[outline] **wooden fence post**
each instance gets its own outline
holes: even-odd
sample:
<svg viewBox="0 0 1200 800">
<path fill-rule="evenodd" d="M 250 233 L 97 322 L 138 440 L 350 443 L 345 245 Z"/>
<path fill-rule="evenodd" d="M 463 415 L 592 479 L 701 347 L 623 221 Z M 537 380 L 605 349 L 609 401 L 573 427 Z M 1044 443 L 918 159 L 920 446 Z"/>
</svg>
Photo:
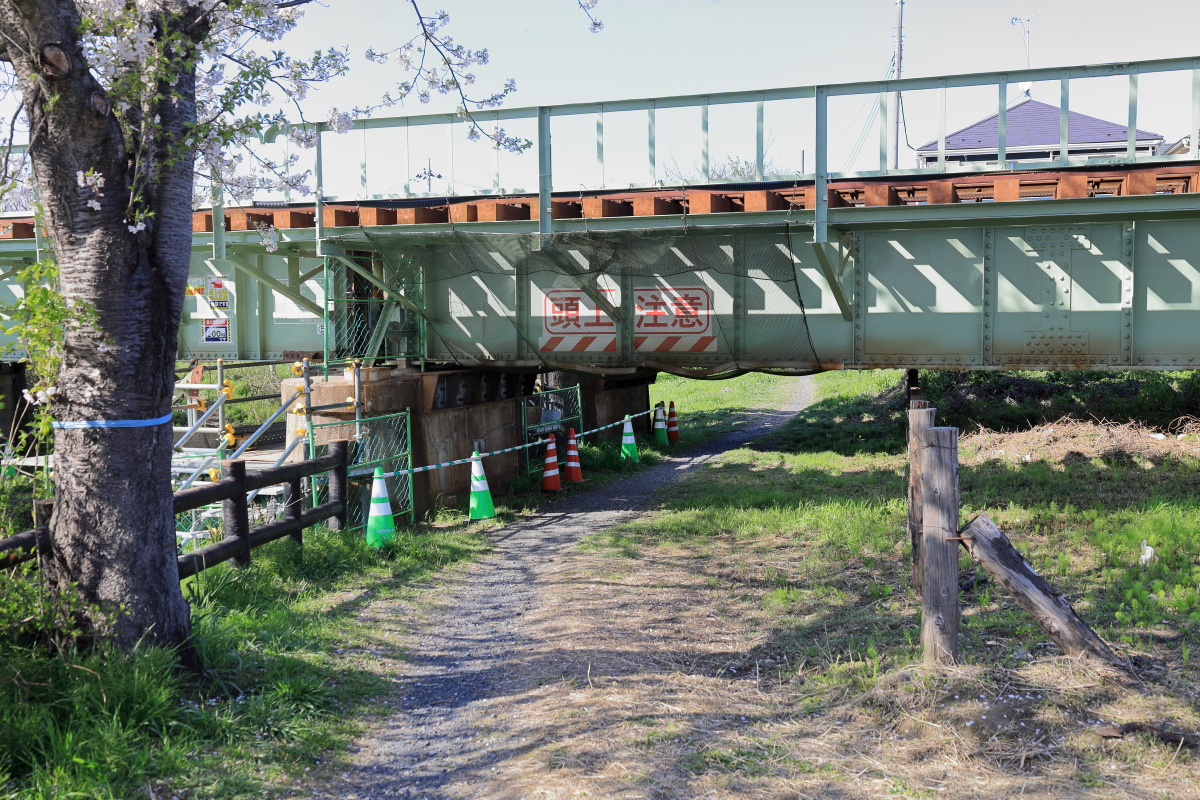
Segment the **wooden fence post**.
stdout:
<svg viewBox="0 0 1200 800">
<path fill-rule="evenodd" d="M 959 622 L 958 591 L 958 541 L 946 539 L 957 536 L 959 516 L 958 471 L 958 429 L 948 427 L 929 427 L 921 430 L 921 484 L 923 499 L 922 548 L 923 582 L 921 639 L 924 665 L 954 664 L 956 656 L 956 641 Z"/>
<path fill-rule="evenodd" d="M 284 517 L 300 523 L 302 516 L 302 499 L 303 495 L 302 482 L 303 478 L 298 476 L 288 482 L 284 510 Z M 289 534 L 289 538 L 300 548 L 303 544 L 303 528 L 299 527 L 294 533 Z"/>
<path fill-rule="evenodd" d="M 910 404 L 910 408 L 918 406 L 913 405 L 916 401 L 920 401 L 924 402 L 925 398 L 918 379 L 919 375 L 919 370 L 915 369 L 907 369 L 905 376 L 905 383 L 906 401 Z"/>
<path fill-rule="evenodd" d="M 53 511 L 55 501 L 54 498 L 35 500 L 32 505 L 34 528 L 49 527 L 50 521 Z"/>
<path fill-rule="evenodd" d="M 223 502 L 223 514 L 225 529 L 225 538 L 239 538 L 243 543 L 243 548 L 234 558 L 237 563 L 244 566 L 250 564 L 251 554 L 249 513 L 245 489 L 246 463 L 241 460 L 223 460 L 221 463 L 223 478 L 233 478 L 237 487 L 232 498 Z"/>
<path fill-rule="evenodd" d="M 347 525 L 348 483 L 348 454 L 349 446 L 347 440 L 339 440 L 328 443 L 328 454 L 336 456 L 339 464 L 329 472 L 328 489 L 328 499 L 332 502 L 341 502 L 343 506 L 342 512 L 329 520 L 329 526 L 331 530 L 345 530 Z"/>
<path fill-rule="evenodd" d="M 912 584 L 918 596 L 922 596 L 923 580 L 923 571 L 921 554 L 923 503 L 921 488 L 920 449 L 920 430 L 935 425 L 936 409 L 930 408 L 926 400 L 913 400 L 908 415 L 908 451 L 909 467 L 907 528 L 912 548 Z"/>
</svg>

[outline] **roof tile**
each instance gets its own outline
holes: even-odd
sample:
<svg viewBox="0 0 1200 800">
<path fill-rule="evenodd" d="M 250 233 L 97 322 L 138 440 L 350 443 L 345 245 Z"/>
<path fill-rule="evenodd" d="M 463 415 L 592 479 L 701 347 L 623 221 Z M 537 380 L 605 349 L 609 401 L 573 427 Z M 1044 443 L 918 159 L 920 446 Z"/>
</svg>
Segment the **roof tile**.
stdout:
<svg viewBox="0 0 1200 800">
<path fill-rule="evenodd" d="M 1058 145 L 1060 108 L 1027 98 L 1006 111 L 1007 145 L 1008 149 L 1043 145 Z M 1070 144 L 1118 143 L 1127 141 L 1128 127 L 1068 110 L 1068 140 Z M 982 120 L 946 136 L 946 151 L 970 149 L 994 150 L 998 148 L 998 114 L 994 114 Z M 1139 130 L 1136 137 L 1138 141 L 1162 139 L 1159 134 Z M 918 152 L 937 151 L 937 139 L 917 148 Z"/>
</svg>

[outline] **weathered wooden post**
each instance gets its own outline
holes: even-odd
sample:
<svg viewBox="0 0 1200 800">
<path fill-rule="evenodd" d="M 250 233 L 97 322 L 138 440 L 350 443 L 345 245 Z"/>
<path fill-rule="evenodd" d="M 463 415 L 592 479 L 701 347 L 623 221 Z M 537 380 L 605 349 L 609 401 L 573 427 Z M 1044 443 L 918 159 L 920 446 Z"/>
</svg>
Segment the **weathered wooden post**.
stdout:
<svg viewBox="0 0 1200 800">
<path fill-rule="evenodd" d="M 917 401 L 924 401 L 924 396 L 919 384 L 919 370 L 915 369 L 907 369 L 905 376 L 905 383 L 906 401 L 910 404 L 910 408 L 915 407 L 913 403 Z"/>
<path fill-rule="evenodd" d="M 908 415 L 908 451 L 909 467 L 907 528 L 910 538 L 912 553 L 912 584 L 919 597 L 922 593 L 923 575 L 921 552 L 923 505 L 920 476 L 920 431 L 925 428 L 934 427 L 937 409 L 930 408 L 926 400 L 913 400 Z"/>
<path fill-rule="evenodd" d="M 929 427 L 921 430 L 921 489 L 923 498 L 921 559 L 923 567 L 922 620 L 921 638 L 924 664 L 928 666 L 954 664 L 956 656 L 956 640 L 959 623 L 958 590 L 958 542 L 952 537 L 957 537 L 959 513 L 957 440 L 959 430 L 949 427 Z"/>
<path fill-rule="evenodd" d="M 246 464 L 241 460 L 222 460 L 221 464 L 223 478 L 232 478 L 236 483 L 233 496 L 223 502 L 223 516 L 225 528 L 225 539 L 234 538 L 240 539 L 243 544 L 241 551 L 234 558 L 239 565 L 249 565 L 251 558 L 250 527 L 247 501 L 245 488 Z"/>
<path fill-rule="evenodd" d="M 53 511 L 55 501 L 53 497 L 49 499 L 44 499 L 34 500 L 32 506 L 32 512 L 34 529 L 48 527 Z"/>
<path fill-rule="evenodd" d="M 285 518 L 295 521 L 297 525 L 296 530 L 288 536 L 298 547 L 303 545 L 303 528 L 299 526 L 302 515 L 302 499 L 303 495 L 302 482 L 303 478 L 298 476 L 288 481 L 284 511 Z"/>
<path fill-rule="evenodd" d="M 1070 657 L 1089 654 L 1112 666 L 1128 671 L 1129 664 L 1114 652 L 1077 614 L 1066 599 L 1037 574 L 989 517 L 981 514 L 962 530 L 962 539 L 972 557 L 1027 611 L 1054 642 Z"/>
<path fill-rule="evenodd" d="M 338 465 L 329 471 L 328 488 L 328 498 L 330 502 L 342 502 L 342 510 L 339 514 L 329 520 L 329 526 L 331 530 L 345 530 L 347 522 L 348 482 L 348 454 L 349 444 L 345 439 L 329 442 L 327 453 L 338 458 Z"/>
</svg>

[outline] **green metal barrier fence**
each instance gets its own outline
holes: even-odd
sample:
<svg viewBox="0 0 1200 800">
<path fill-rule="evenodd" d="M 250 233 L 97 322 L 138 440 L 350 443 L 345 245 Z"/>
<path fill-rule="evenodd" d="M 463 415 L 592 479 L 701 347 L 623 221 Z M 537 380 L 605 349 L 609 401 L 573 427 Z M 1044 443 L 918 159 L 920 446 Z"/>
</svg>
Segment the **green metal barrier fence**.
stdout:
<svg viewBox="0 0 1200 800">
<path fill-rule="evenodd" d="M 347 530 L 357 530 L 365 526 L 371 491 L 372 476 L 377 466 L 386 474 L 408 469 L 412 466 L 411 447 L 411 414 L 406 411 L 393 414 L 342 422 L 313 423 L 314 430 L 327 430 L 329 435 L 321 437 L 330 440 L 348 439 L 352 441 L 348 467 L 350 487 L 348 494 Z M 410 524 L 414 521 L 411 475 L 402 474 L 385 477 L 393 517 L 407 516 Z M 326 486 L 314 484 L 312 491 L 314 506 L 324 502 Z M 315 448 L 317 457 L 327 453 L 327 445 L 319 445 Z"/>
<path fill-rule="evenodd" d="M 567 429 L 582 430 L 582 406 L 579 386 L 539 392 L 522 400 L 522 421 L 524 432 L 524 442 L 529 443 L 543 438 L 548 434 L 554 434 L 561 459 L 565 454 Z M 531 474 L 542 469 L 545 456 L 545 444 L 526 448 L 526 473 Z"/>
</svg>

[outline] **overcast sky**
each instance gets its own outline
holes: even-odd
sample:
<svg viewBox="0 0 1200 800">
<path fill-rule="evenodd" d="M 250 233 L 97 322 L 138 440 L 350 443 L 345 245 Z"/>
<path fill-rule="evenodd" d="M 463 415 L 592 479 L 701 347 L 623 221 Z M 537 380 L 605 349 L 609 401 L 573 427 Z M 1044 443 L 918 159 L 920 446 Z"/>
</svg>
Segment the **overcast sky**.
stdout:
<svg viewBox="0 0 1200 800">
<path fill-rule="evenodd" d="M 444 9 L 452 16 L 447 31 L 466 47 L 490 49 L 492 64 L 478 71 L 483 86 L 499 86 L 506 77 L 516 78 L 519 90 L 509 104 L 520 106 L 878 79 L 891 60 L 897 3 L 886 0 L 600 0 L 594 12 L 606 24 L 602 33 L 592 34 L 575 0 L 422 0 L 423 13 Z M 908 0 L 905 4 L 905 76 L 925 76 L 1023 68 L 1022 26 L 1009 24 L 1012 18 L 1042 14 L 1031 22 L 1033 66 L 1038 67 L 1200 55 L 1200 46 L 1189 33 L 1200 29 L 1200 4 L 1190 0 L 1161 0 L 1143 5 L 1120 0 Z M 363 63 L 361 55 L 368 46 L 384 51 L 410 37 L 414 28 L 412 8 L 401 0 L 325 0 L 322 6 L 307 6 L 306 19 L 288 42 L 299 49 L 348 44 L 357 65 L 350 77 L 336 82 L 313 104 L 348 105 L 348 100 L 370 101 L 399 76 L 393 67 Z M 419 111 L 443 110 L 430 104 Z"/>
<path fill-rule="evenodd" d="M 492 63 L 476 69 L 479 95 L 490 93 L 513 77 L 519 90 L 506 101 L 512 107 L 873 80 L 883 77 L 893 56 L 896 0 L 601 0 L 594 11 L 606 27 L 594 34 L 574 0 L 422 0 L 424 14 L 444 8 L 452 18 L 445 32 L 467 48 L 488 47 Z M 1138 5 L 1116 0 L 906 0 L 904 77 L 1019 69 L 1026 65 L 1021 26 L 1010 20 L 1030 17 L 1032 67 L 1045 67 L 1200 55 L 1194 36 L 1175 33 L 1200 30 L 1200 2 L 1167 0 Z M 395 66 L 370 64 L 361 57 L 365 49 L 388 50 L 408 39 L 415 29 L 412 7 L 401 0 L 326 0 L 307 7 L 306 18 L 286 42 L 293 51 L 348 44 L 353 62 L 351 74 L 312 94 L 304 106 L 311 119 L 326 119 L 330 109 L 372 103 L 403 77 Z M 396 172 L 395 180 L 376 182 L 368 193 L 389 192 L 429 162 L 438 174 L 450 174 L 450 157 L 442 135 L 434 141 L 414 142 L 402 160 L 394 142 L 381 146 L 329 142 L 344 155 L 345 169 L 332 168 L 328 186 L 358 167 L 360 147 L 371 149 L 370 175 Z M 1185 134 L 1190 118 L 1190 73 L 1141 78 L 1138 127 L 1174 140 Z M 878 158 L 878 135 L 865 132 L 873 103 L 856 98 L 833 105 L 830 129 L 832 169 L 871 169 Z M 490 187 L 497 163 L 505 174 L 504 188 L 529 190 L 537 183 L 531 157 L 468 156 L 469 147 L 459 146 L 455 154 L 457 192 Z M 769 157 L 783 169 L 811 168 L 811 134 L 803 110 L 780 107 L 768 109 Z M 645 121 L 613 119 L 606 132 L 607 186 L 645 176 Z M 591 128 L 555 128 L 555 188 L 598 185 Z M 1121 123 L 1125 121 L 1128 88 L 1124 77 L 1072 82 L 1070 108 Z M 659 112 L 659 166 L 695 171 L 698 160 L 696 125 Z M 713 115 L 712 157 L 753 157 L 751 108 L 735 107 Z M 946 125 L 951 132 L 996 111 L 996 94 L 993 90 L 951 90 Z M 925 92 L 906 98 L 907 139 L 916 147 L 937 136 L 936 92 Z M 438 97 L 432 103 L 389 109 L 387 116 L 452 111 L 457 101 Z M 1034 86 L 1033 97 L 1057 105 L 1057 83 Z M 914 164 L 905 150 L 901 166 Z M 336 187 L 338 195 L 357 190 Z"/>
</svg>

